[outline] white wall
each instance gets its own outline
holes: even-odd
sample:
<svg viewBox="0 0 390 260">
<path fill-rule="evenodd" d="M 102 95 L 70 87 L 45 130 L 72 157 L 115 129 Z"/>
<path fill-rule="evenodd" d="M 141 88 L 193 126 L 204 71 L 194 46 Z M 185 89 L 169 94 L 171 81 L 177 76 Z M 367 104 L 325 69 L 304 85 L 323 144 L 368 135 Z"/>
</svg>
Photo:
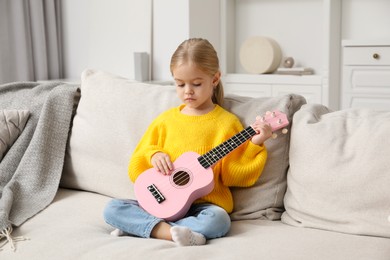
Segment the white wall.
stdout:
<svg viewBox="0 0 390 260">
<path fill-rule="evenodd" d="M 172 53 L 174 52 L 176 48 L 188 35 L 189 22 L 188 18 L 189 10 L 189 5 L 188 1 L 180 0 L 156 0 L 153 4 L 153 51 L 152 78 L 158 80 L 166 80 L 171 79 L 169 71 L 169 64 Z"/>
<path fill-rule="evenodd" d="M 190 37 L 203 37 L 208 38 L 218 51 L 221 47 L 220 22 L 220 0 L 66 0 L 62 1 L 63 15 L 64 69 L 66 78 L 77 79 L 85 68 L 93 68 L 102 69 L 129 78 L 134 78 L 134 67 L 133 52 L 148 52 L 152 57 L 151 71 L 153 80 L 170 80 L 169 63 L 171 55 L 179 43 Z M 238 21 L 236 21 L 238 42 L 235 51 L 238 56 L 239 47 L 243 40 L 250 35 L 249 28 L 254 28 L 257 34 L 273 35 L 278 40 L 289 43 L 282 46 L 286 55 L 290 55 L 295 57 L 304 57 L 304 66 L 312 66 L 319 70 L 322 63 L 322 35 L 320 31 L 322 18 L 322 1 L 315 1 L 299 0 L 297 4 L 293 5 L 287 0 L 269 1 L 251 0 L 234 0 L 241 3 L 236 12 Z M 390 22 L 390 0 L 341 0 L 342 4 L 342 32 L 341 39 L 390 38 L 389 26 Z M 283 12 L 294 12 L 301 14 L 294 21 L 285 21 Z M 245 12 L 256 13 L 256 21 L 249 27 L 245 24 L 251 23 L 252 16 L 247 16 Z M 303 40 L 308 31 L 312 36 L 309 41 Z M 280 33 L 285 31 L 286 23 L 292 28 L 286 33 Z M 295 6 L 302 6 L 301 11 L 291 9 Z M 235 71 L 242 71 L 237 61 Z M 272 28 L 266 25 L 272 23 Z M 297 64 L 301 61 L 297 58 Z"/>
<path fill-rule="evenodd" d="M 153 0 L 153 54 L 152 79 L 162 81 L 171 80 L 171 76 L 169 67 L 171 56 L 181 42 L 191 37 L 200 37 L 208 39 L 218 52 L 220 48 L 220 0 Z"/>
<path fill-rule="evenodd" d="M 74 79 L 79 79 L 82 71 L 87 68 L 101 69 L 128 78 L 134 78 L 134 65 L 133 52 L 151 52 L 151 9 L 152 0 L 66 0 L 62 2 L 64 64 L 65 78 Z"/>
<path fill-rule="evenodd" d="M 390 0 L 342 0 L 342 39 L 354 40 L 369 39 L 390 39 Z"/>
</svg>

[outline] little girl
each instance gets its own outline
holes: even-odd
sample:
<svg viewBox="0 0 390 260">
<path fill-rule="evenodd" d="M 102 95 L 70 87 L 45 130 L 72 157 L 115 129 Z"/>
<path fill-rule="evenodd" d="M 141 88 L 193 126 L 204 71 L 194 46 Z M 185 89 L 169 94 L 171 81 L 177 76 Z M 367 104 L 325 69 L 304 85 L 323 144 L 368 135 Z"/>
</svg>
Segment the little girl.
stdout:
<svg viewBox="0 0 390 260">
<path fill-rule="evenodd" d="M 182 154 L 189 151 L 204 154 L 225 141 L 242 130 L 243 126 L 236 116 L 222 108 L 223 92 L 218 56 L 212 45 L 205 39 L 193 38 L 185 41 L 178 46 L 171 59 L 170 70 L 175 81 L 177 94 L 183 104 L 162 113 L 152 122 L 134 151 L 129 164 L 129 177 L 133 183 L 139 175 L 153 166 L 160 174 L 169 175 L 174 169 L 173 162 Z M 254 184 L 259 177 L 264 167 L 268 153 L 263 143 L 272 135 L 271 127 L 264 123 L 256 121 L 252 126 L 257 134 L 212 166 L 215 185 L 211 193 L 195 201 L 186 215 L 181 219 L 171 222 L 160 219 L 143 210 L 135 200 L 123 200 L 113 199 L 107 206 L 104 212 L 105 221 L 116 229 L 110 234 L 117 235 L 127 234 L 147 238 L 158 238 L 172 241 L 181 246 L 204 245 L 207 239 L 217 238 L 226 235 L 230 228 L 231 222 L 229 215 L 233 209 L 233 198 L 229 187 L 248 187 Z"/>
</svg>

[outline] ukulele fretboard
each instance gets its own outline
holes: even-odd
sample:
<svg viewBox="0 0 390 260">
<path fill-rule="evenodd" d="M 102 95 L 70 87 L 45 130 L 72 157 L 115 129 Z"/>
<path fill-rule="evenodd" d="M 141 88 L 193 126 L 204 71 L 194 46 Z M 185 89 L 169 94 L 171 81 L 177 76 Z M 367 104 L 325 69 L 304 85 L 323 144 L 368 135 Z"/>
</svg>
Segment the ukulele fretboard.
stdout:
<svg viewBox="0 0 390 260">
<path fill-rule="evenodd" d="M 250 126 L 240 132 L 221 144 L 211 150 L 203 155 L 197 158 L 199 163 L 206 169 L 208 168 L 238 147 L 250 138 L 256 134 L 256 131 Z"/>
</svg>

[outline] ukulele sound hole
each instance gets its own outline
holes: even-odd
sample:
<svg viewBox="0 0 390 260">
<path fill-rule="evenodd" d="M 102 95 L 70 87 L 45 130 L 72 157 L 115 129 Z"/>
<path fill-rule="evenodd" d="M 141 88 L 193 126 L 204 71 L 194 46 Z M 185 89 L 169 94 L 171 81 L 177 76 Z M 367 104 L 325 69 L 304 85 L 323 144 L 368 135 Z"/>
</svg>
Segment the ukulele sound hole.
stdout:
<svg viewBox="0 0 390 260">
<path fill-rule="evenodd" d="M 173 178 L 173 183 L 178 186 L 183 186 L 187 185 L 190 181 L 190 174 L 188 172 L 180 170 L 175 173 L 174 174 L 172 180 Z"/>
</svg>

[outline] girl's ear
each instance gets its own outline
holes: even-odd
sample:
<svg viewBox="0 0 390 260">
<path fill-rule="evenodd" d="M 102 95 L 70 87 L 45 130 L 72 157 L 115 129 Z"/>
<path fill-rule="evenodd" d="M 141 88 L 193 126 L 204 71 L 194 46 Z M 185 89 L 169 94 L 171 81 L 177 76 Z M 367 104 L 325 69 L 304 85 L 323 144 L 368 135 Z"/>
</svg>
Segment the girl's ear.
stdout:
<svg viewBox="0 0 390 260">
<path fill-rule="evenodd" d="M 217 86 L 220 80 L 221 76 L 221 72 L 219 71 L 214 75 L 213 80 L 213 85 L 214 87 Z"/>
</svg>

